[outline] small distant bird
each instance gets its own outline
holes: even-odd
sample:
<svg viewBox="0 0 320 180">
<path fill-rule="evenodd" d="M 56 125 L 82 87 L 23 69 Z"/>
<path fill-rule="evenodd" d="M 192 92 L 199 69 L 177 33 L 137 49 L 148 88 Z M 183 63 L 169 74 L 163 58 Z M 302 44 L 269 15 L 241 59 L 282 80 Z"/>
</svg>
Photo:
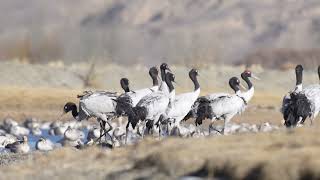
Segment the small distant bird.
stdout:
<svg viewBox="0 0 320 180">
<path fill-rule="evenodd" d="M 28 153 L 30 151 L 30 147 L 28 143 L 28 139 L 27 136 L 23 136 L 23 140 L 20 140 L 15 142 L 11 144 L 6 145 L 5 148 L 10 150 L 11 152 L 16 153 Z"/>
<path fill-rule="evenodd" d="M 18 125 L 14 126 L 11 126 L 10 131 L 9 130 L 10 134 L 14 135 L 18 137 L 25 136 L 29 135 L 30 131 L 30 130 L 22 126 Z"/>
<path fill-rule="evenodd" d="M 67 130 L 64 133 L 64 138 L 71 141 L 76 141 L 84 138 L 85 136 L 83 132 L 77 129 L 71 128 L 71 126 L 68 126 Z"/>
<path fill-rule="evenodd" d="M 13 126 L 18 126 L 19 125 L 16 121 L 11 118 L 7 117 L 8 118 L 5 118 L 3 123 L 2 128 L 8 132 L 10 132 L 10 128 Z"/>
<path fill-rule="evenodd" d="M 24 121 L 23 125 L 25 125 L 23 126 L 31 130 L 32 129 L 40 128 L 40 124 L 37 119 L 33 118 L 28 118 Z"/>
<path fill-rule="evenodd" d="M 17 138 L 14 136 L 10 134 L 4 134 L 6 135 L 1 135 L 0 138 L 0 147 L 4 147 L 3 148 L 9 144 L 11 144 L 17 141 Z"/>
<path fill-rule="evenodd" d="M 60 121 L 55 121 L 50 124 L 49 134 L 52 135 L 59 136 L 64 135 L 64 133 L 68 127 L 69 126 L 67 126 Z"/>
<path fill-rule="evenodd" d="M 55 146 L 54 143 L 53 143 L 48 139 L 46 139 L 42 137 L 36 142 L 36 146 L 35 146 L 37 150 L 42 151 L 49 151 L 53 150 Z"/>
<path fill-rule="evenodd" d="M 100 135 L 100 128 L 96 127 L 94 127 L 88 131 L 87 139 L 88 143 L 90 140 L 95 140 L 100 137 L 101 133 Z"/>
</svg>

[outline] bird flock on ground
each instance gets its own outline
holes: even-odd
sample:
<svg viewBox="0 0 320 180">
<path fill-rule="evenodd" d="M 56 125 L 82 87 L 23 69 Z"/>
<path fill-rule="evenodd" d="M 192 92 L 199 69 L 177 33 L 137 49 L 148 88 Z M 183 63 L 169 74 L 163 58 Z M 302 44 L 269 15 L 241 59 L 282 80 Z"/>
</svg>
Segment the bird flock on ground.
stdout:
<svg viewBox="0 0 320 180">
<path fill-rule="evenodd" d="M 268 132 L 281 128 L 265 122 L 261 125 L 239 124 L 230 123 L 233 117 L 244 112 L 248 104 L 253 97 L 255 91 L 252 79 L 260 80 L 249 70 L 244 71 L 239 75 L 248 87 L 242 85 L 239 78 L 233 76 L 229 80 L 229 85 L 235 93 L 214 93 L 200 96 L 200 85 L 198 81 L 199 73 L 197 69 L 191 69 L 188 75 L 195 88 L 188 93 L 176 94 L 175 89 L 175 76 L 166 63 L 161 63 L 160 68 L 150 67 L 149 74 L 152 80 L 152 86 L 138 90 L 132 90 L 128 78 L 122 78 L 119 83 L 124 92 L 119 95 L 115 92 L 101 91 L 86 91 L 77 96 L 79 100 L 78 106 L 73 102 L 67 102 L 63 108 L 63 115 L 70 112 L 76 121 L 66 122 L 58 121 L 42 124 L 33 119 L 27 119 L 22 126 L 10 118 L 6 119 L 0 127 L 0 147 L 16 152 L 24 153 L 29 152 L 28 135 L 31 134 L 39 137 L 34 148 L 43 151 L 49 151 L 61 146 L 72 146 L 81 149 L 94 144 L 109 148 L 135 143 L 147 136 L 161 139 L 169 136 L 188 137 L 198 137 L 212 135 L 224 135 L 245 132 Z M 311 125 L 320 110 L 320 83 L 302 87 L 303 68 L 300 64 L 295 67 L 296 79 L 296 85 L 294 89 L 284 96 L 281 110 L 285 127 L 297 127 L 302 126 L 308 117 Z M 86 125 L 87 132 L 82 131 L 84 121 L 94 117 L 100 126 Z M 48 135 L 64 137 L 57 142 L 53 142 L 49 139 L 42 136 L 42 129 L 46 129 Z M 209 129 L 205 130 L 201 126 L 205 120 L 210 120 Z M 223 120 L 223 125 L 213 125 L 217 120 Z M 318 66 L 318 75 L 320 81 L 320 66 Z M 185 122 L 194 119 L 194 123 Z"/>
</svg>

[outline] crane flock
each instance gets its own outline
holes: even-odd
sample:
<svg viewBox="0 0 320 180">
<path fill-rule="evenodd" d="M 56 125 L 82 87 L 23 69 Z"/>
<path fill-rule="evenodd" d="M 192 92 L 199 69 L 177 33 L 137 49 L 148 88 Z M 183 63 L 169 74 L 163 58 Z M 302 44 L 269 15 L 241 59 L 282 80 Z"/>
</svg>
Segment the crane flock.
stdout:
<svg viewBox="0 0 320 180">
<path fill-rule="evenodd" d="M 254 95 L 254 86 L 249 78 L 259 79 L 251 71 L 247 70 L 241 73 L 241 77 L 246 83 L 248 87 L 244 92 L 240 90 L 241 83 L 237 77 L 230 78 L 229 85 L 234 90 L 235 94 L 220 93 L 210 94 L 199 97 L 200 93 L 200 85 L 197 78 L 199 74 L 198 69 L 190 69 L 189 76 L 194 85 L 194 89 L 190 92 L 176 95 L 174 84 L 175 78 L 174 74 L 166 63 L 161 63 L 160 68 L 161 83 L 159 87 L 158 78 L 158 71 L 156 67 L 150 67 L 149 74 L 153 83 L 151 87 L 138 90 L 131 90 L 128 78 L 122 78 L 119 83 L 125 92 L 117 97 L 115 93 L 102 91 L 90 92 L 86 91 L 83 95 L 79 95 L 79 112 L 75 103 L 69 102 L 64 106 L 64 113 L 71 112 L 74 118 L 79 121 L 86 119 L 90 117 L 95 117 L 100 124 L 101 132 L 99 139 L 107 134 L 110 139 L 111 135 L 107 133 L 113 128 L 110 123 L 116 117 L 121 117 L 126 116 L 128 120 L 126 127 L 126 134 L 128 134 L 129 128 L 135 129 L 138 123 L 142 128 L 138 130 L 141 136 L 157 133 L 160 138 L 163 135 L 170 135 L 172 130 L 180 132 L 182 122 L 191 118 L 195 118 L 195 125 L 201 125 L 203 120 L 207 118 L 212 120 L 209 129 L 216 120 L 224 120 L 224 125 L 221 134 L 228 134 L 227 125 L 234 116 L 243 112 Z M 165 132 L 162 133 L 162 126 L 166 126 Z M 104 127 L 108 123 L 108 130 Z"/>
<path fill-rule="evenodd" d="M 74 118 L 79 121 L 95 116 L 100 124 L 101 131 L 99 139 L 105 135 L 112 136 L 107 133 L 113 128 L 109 122 L 116 117 L 128 116 L 128 121 L 126 127 L 126 134 L 128 134 L 129 128 L 135 129 L 139 123 L 139 133 L 142 137 L 155 133 L 160 137 L 164 135 L 179 134 L 182 130 L 181 123 L 190 119 L 194 119 L 195 125 L 200 126 L 206 118 L 210 120 L 209 131 L 213 129 L 221 134 L 228 134 L 228 125 L 233 117 L 244 112 L 248 104 L 253 97 L 255 91 L 252 79 L 261 80 L 247 69 L 240 74 L 241 79 L 246 83 L 247 87 L 242 86 L 239 78 L 233 76 L 229 80 L 229 85 L 234 92 L 233 94 L 223 93 L 211 93 L 200 97 L 200 85 L 197 78 L 199 74 L 198 70 L 192 68 L 189 72 L 189 77 L 194 85 L 194 89 L 188 93 L 176 94 L 174 85 L 175 79 L 174 74 L 166 63 L 160 64 L 160 74 L 161 80 L 159 85 L 158 76 L 158 70 L 155 66 L 150 68 L 149 73 L 153 83 L 151 87 L 138 90 L 131 90 L 128 78 L 123 78 L 119 81 L 124 93 L 118 96 L 112 92 L 97 91 L 95 92 L 85 92 L 80 96 L 79 113 L 74 103 L 68 102 L 64 108 L 64 114 L 71 111 Z M 297 65 L 295 69 L 296 77 L 296 87 L 284 97 L 281 112 L 283 113 L 284 123 L 285 127 L 292 127 L 301 126 L 309 116 L 311 125 L 320 110 L 320 84 L 316 84 L 303 87 L 302 85 L 303 69 L 302 65 Z M 219 120 L 224 120 L 223 128 L 219 131 L 213 128 L 213 123 Z M 320 80 L 320 65 L 317 72 Z M 164 133 L 162 125 L 166 127 Z M 108 124 L 108 130 L 104 126 Z"/>
<path fill-rule="evenodd" d="M 248 70 L 244 70 L 240 75 L 241 79 L 245 82 L 246 87 L 242 85 L 240 78 L 231 76 L 228 83 L 234 93 L 211 93 L 200 96 L 201 86 L 198 80 L 199 73 L 197 69 L 191 69 L 188 74 L 189 78 L 193 84 L 193 89 L 186 93 L 176 94 L 175 85 L 176 79 L 174 74 L 166 63 L 161 63 L 160 68 L 154 67 L 149 68 L 149 75 L 152 81 L 152 86 L 141 89 L 131 89 L 129 79 L 124 77 L 119 80 L 123 93 L 103 91 L 85 91 L 76 97 L 79 99 L 78 105 L 73 102 L 67 102 L 64 106 L 62 116 L 70 112 L 75 120 L 67 124 L 57 120 L 46 127 L 49 135 L 59 135 L 65 137 L 58 142 L 62 145 L 70 145 L 80 149 L 93 144 L 98 144 L 104 147 L 110 148 L 137 141 L 147 136 L 156 136 L 161 139 L 167 136 L 196 137 L 214 134 L 226 135 L 235 132 L 248 131 L 256 132 L 260 131 L 267 132 L 280 128 L 265 123 L 259 127 L 247 124 L 239 125 L 234 125 L 230 122 L 235 116 L 244 112 L 254 95 L 255 91 L 253 79 L 260 80 L 255 74 Z M 317 70 L 319 84 L 303 85 L 303 65 L 297 65 L 295 69 L 295 87 L 283 97 L 281 110 L 284 121 L 284 127 L 291 128 L 303 126 L 308 118 L 312 126 L 320 110 L 320 65 Z M 40 137 L 42 132 L 39 124 L 33 119 L 28 119 L 22 126 L 8 118 L 1 127 L 0 136 L 0 145 L 12 152 L 25 153 L 29 152 L 28 138 L 29 134 Z M 58 146 L 49 139 L 42 137 L 35 144 L 36 149 L 42 151 L 50 151 Z M 77 127 L 77 123 L 95 117 L 100 127 L 92 127 L 86 134 Z M 210 120 L 208 131 L 200 131 L 203 127 L 204 120 Z M 223 124 L 220 129 L 213 123 L 223 119 Z M 123 117 L 127 117 L 127 123 L 122 122 Z M 86 138 L 88 142 L 84 143 L 80 140 Z M 113 121 L 119 119 L 118 124 Z M 22 139 L 15 138 L 22 137 Z"/>
</svg>

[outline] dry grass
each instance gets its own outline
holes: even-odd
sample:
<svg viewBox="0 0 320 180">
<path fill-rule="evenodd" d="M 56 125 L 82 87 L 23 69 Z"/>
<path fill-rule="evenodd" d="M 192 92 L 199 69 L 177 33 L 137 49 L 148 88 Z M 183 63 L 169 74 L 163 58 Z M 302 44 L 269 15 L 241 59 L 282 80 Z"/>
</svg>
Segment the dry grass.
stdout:
<svg viewBox="0 0 320 180">
<path fill-rule="evenodd" d="M 22 120 L 26 117 L 31 116 L 46 120 L 53 120 L 58 117 L 59 114 L 61 114 L 63 105 L 68 101 L 72 101 L 76 102 L 76 95 L 82 91 L 78 90 L 61 89 L 47 88 L 32 88 L 4 87 L 0 87 L 0 94 L 2 94 L 0 97 L 0 107 L 2 111 L 0 113 L 0 117 L 6 117 L 8 116 L 16 118 L 18 120 Z"/>
<path fill-rule="evenodd" d="M 77 151 L 73 149 L 65 148 L 54 151 L 47 154 L 35 153 L 25 161 L 7 166 L 0 167 L 0 172 L 6 172 L 1 174 L 2 179 L 41 179 L 45 178 L 62 179 L 76 178 L 85 179 L 89 178 L 98 179 L 110 178 L 119 179 L 150 178 L 158 179 L 169 178 L 171 179 L 189 175 L 205 177 L 211 177 L 231 179 L 307 179 L 320 178 L 320 140 L 316 137 L 320 136 L 319 127 L 307 128 L 271 133 L 266 133 L 242 135 L 235 135 L 196 139 L 169 139 L 161 141 L 147 140 L 137 145 L 126 148 L 119 148 L 112 151 L 105 151 L 95 148 L 91 148 L 81 151 Z"/>
</svg>

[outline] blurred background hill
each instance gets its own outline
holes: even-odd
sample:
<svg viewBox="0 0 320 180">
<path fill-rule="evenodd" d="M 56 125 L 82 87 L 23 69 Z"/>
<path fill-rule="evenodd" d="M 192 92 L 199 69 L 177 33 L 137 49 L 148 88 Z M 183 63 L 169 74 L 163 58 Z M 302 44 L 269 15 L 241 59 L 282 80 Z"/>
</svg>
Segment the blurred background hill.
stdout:
<svg viewBox="0 0 320 180">
<path fill-rule="evenodd" d="M 86 62 L 93 62 L 110 63 L 124 65 L 136 63 L 137 64 L 155 65 L 162 61 L 166 61 L 176 64 L 205 66 L 213 63 L 236 64 L 259 64 L 268 68 L 287 68 L 296 63 L 303 63 L 309 68 L 320 63 L 320 1 L 316 0 L 234 0 L 230 1 L 218 0 L 186 0 L 182 1 L 168 0 L 155 1 L 143 0 L 60 0 L 51 1 L 47 0 L 1 0 L 0 5 L 0 60 L 24 62 L 36 64 L 54 61 L 61 61 L 65 63 Z"/>
</svg>

